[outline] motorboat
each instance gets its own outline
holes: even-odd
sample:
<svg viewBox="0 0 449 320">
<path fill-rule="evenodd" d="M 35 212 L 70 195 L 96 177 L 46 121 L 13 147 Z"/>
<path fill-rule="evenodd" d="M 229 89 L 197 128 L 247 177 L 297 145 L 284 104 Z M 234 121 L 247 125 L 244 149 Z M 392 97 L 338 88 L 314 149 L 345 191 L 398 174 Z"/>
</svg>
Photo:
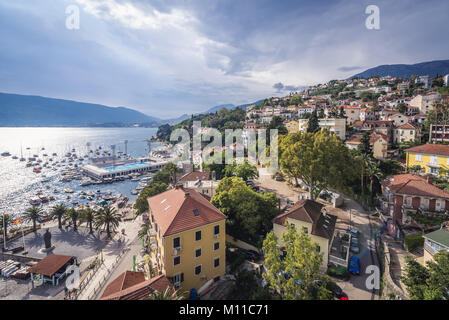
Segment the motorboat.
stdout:
<svg viewBox="0 0 449 320">
<path fill-rule="evenodd" d="M 39 205 L 41 203 L 41 199 L 38 197 L 33 197 L 29 199 L 29 203 L 32 205 Z"/>
<path fill-rule="evenodd" d="M 1 153 L 1 157 L 2 156 L 6 157 L 11 155 L 8 151 L 4 151 L 6 152 Z"/>
<path fill-rule="evenodd" d="M 71 190 L 73 189 L 67 188 L 63 190 L 66 192 L 64 193 L 72 193 L 75 191 Z"/>
</svg>

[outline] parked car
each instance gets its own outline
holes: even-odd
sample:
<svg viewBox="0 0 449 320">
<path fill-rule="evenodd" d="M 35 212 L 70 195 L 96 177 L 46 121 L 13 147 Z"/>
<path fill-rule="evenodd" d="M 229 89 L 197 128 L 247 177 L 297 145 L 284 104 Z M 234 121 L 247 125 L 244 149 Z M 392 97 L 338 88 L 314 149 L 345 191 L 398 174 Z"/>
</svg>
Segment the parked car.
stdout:
<svg viewBox="0 0 449 320">
<path fill-rule="evenodd" d="M 361 267 L 360 264 L 360 260 L 359 258 L 355 256 L 351 256 L 348 268 L 348 271 L 355 275 L 360 275 L 360 271 Z"/>
<path fill-rule="evenodd" d="M 253 186 L 254 184 L 254 182 L 250 180 L 248 180 L 247 182 L 246 180 L 246 185 L 249 186 Z"/>
<path fill-rule="evenodd" d="M 351 244 L 350 251 L 355 254 L 358 254 L 360 252 L 360 248 L 359 247 L 357 243 L 357 245 L 355 244 Z"/>
<path fill-rule="evenodd" d="M 282 181 L 280 182 L 285 181 L 283 177 L 278 175 L 278 176 L 275 177 L 275 181 Z"/>
<path fill-rule="evenodd" d="M 338 299 L 345 296 L 342 289 L 336 283 L 332 281 L 328 281 L 326 284 L 326 289 L 327 289 L 332 292 L 333 296 L 337 298 Z M 314 282 L 319 286 L 323 285 L 322 284 L 322 281 L 320 280 L 315 280 Z"/>
<path fill-rule="evenodd" d="M 241 249 L 244 254 L 245 254 L 246 258 L 254 262 L 260 259 L 260 254 L 257 252 L 253 250 L 249 250 Z"/>
<path fill-rule="evenodd" d="M 356 229 L 350 229 L 348 230 L 352 237 L 358 237 L 359 233 L 360 232 Z"/>
</svg>

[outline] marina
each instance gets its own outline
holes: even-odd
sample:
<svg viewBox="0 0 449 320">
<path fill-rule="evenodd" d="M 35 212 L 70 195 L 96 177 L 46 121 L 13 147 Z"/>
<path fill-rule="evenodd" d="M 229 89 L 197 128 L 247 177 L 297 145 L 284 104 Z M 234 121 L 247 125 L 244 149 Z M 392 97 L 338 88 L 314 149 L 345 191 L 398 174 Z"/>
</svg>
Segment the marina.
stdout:
<svg viewBox="0 0 449 320">
<path fill-rule="evenodd" d="M 9 150 L 8 155 L 0 158 L 0 210 L 7 212 L 14 218 L 20 215 L 32 205 L 41 205 L 46 213 L 57 204 L 62 203 L 69 207 L 86 206 L 92 207 L 102 202 L 120 201 L 127 199 L 134 201 L 143 187 L 151 181 L 151 175 L 169 161 L 169 157 L 157 157 L 151 152 L 152 148 L 164 148 L 160 144 L 147 141 L 155 134 L 156 129 L 135 129 L 131 128 L 119 129 L 66 128 L 12 128 L 0 128 L 3 136 L 12 138 L 0 141 L 0 150 Z M 26 141 L 37 135 L 37 141 Z M 10 151 L 17 149 L 15 153 Z"/>
</svg>

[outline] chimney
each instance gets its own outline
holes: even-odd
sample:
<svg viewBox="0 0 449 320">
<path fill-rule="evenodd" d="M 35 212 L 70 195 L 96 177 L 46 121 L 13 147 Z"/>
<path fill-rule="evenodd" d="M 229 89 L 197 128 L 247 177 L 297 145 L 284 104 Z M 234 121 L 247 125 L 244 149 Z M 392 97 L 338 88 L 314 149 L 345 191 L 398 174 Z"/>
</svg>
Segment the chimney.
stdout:
<svg viewBox="0 0 449 320">
<path fill-rule="evenodd" d="M 427 183 L 432 184 L 433 181 L 432 176 L 428 175 L 427 178 Z"/>
<path fill-rule="evenodd" d="M 185 197 L 188 197 L 190 195 L 190 191 L 188 189 L 184 189 L 185 195 Z"/>
</svg>

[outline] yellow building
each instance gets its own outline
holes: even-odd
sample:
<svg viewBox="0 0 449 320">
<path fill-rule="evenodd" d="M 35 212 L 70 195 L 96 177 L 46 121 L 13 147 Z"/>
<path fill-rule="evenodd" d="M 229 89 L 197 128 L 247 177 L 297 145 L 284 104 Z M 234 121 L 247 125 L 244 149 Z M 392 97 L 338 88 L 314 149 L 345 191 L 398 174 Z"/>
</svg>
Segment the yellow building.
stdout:
<svg viewBox="0 0 449 320">
<path fill-rule="evenodd" d="M 422 169 L 422 173 L 425 173 L 439 176 L 440 175 L 444 175 L 449 176 L 449 145 L 433 144 L 427 144 L 419 146 L 410 148 L 405 150 L 406 154 L 406 165 L 408 169 L 409 169 L 415 166 L 420 166 Z"/>
<path fill-rule="evenodd" d="M 225 247 L 226 243 L 225 224 L 226 216 L 216 208 L 202 195 L 194 190 L 179 186 L 148 199 L 149 209 L 149 218 L 151 225 L 151 256 L 159 274 L 163 274 L 172 281 L 175 288 L 180 288 L 184 292 L 196 289 L 199 293 L 226 273 Z"/>
<path fill-rule="evenodd" d="M 335 226 L 337 218 L 336 216 L 328 214 L 323 211 L 323 205 L 313 200 L 300 200 L 288 211 L 277 216 L 273 221 L 273 231 L 281 243 L 282 247 L 282 234 L 286 232 L 288 224 L 293 224 L 299 234 L 303 229 L 318 246 L 320 252 L 323 253 L 323 261 L 322 268 L 325 269 L 328 264 L 329 255 L 331 244 L 333 239 Z"/>
<path fill-rule="evenodd" d="M 297 121 L 296 121 L 293 120 L 286 123 L 285 126 L 289 134 L 291 133 L 295 133 L 299 131 L 299 125 Z"/>
</svg>

